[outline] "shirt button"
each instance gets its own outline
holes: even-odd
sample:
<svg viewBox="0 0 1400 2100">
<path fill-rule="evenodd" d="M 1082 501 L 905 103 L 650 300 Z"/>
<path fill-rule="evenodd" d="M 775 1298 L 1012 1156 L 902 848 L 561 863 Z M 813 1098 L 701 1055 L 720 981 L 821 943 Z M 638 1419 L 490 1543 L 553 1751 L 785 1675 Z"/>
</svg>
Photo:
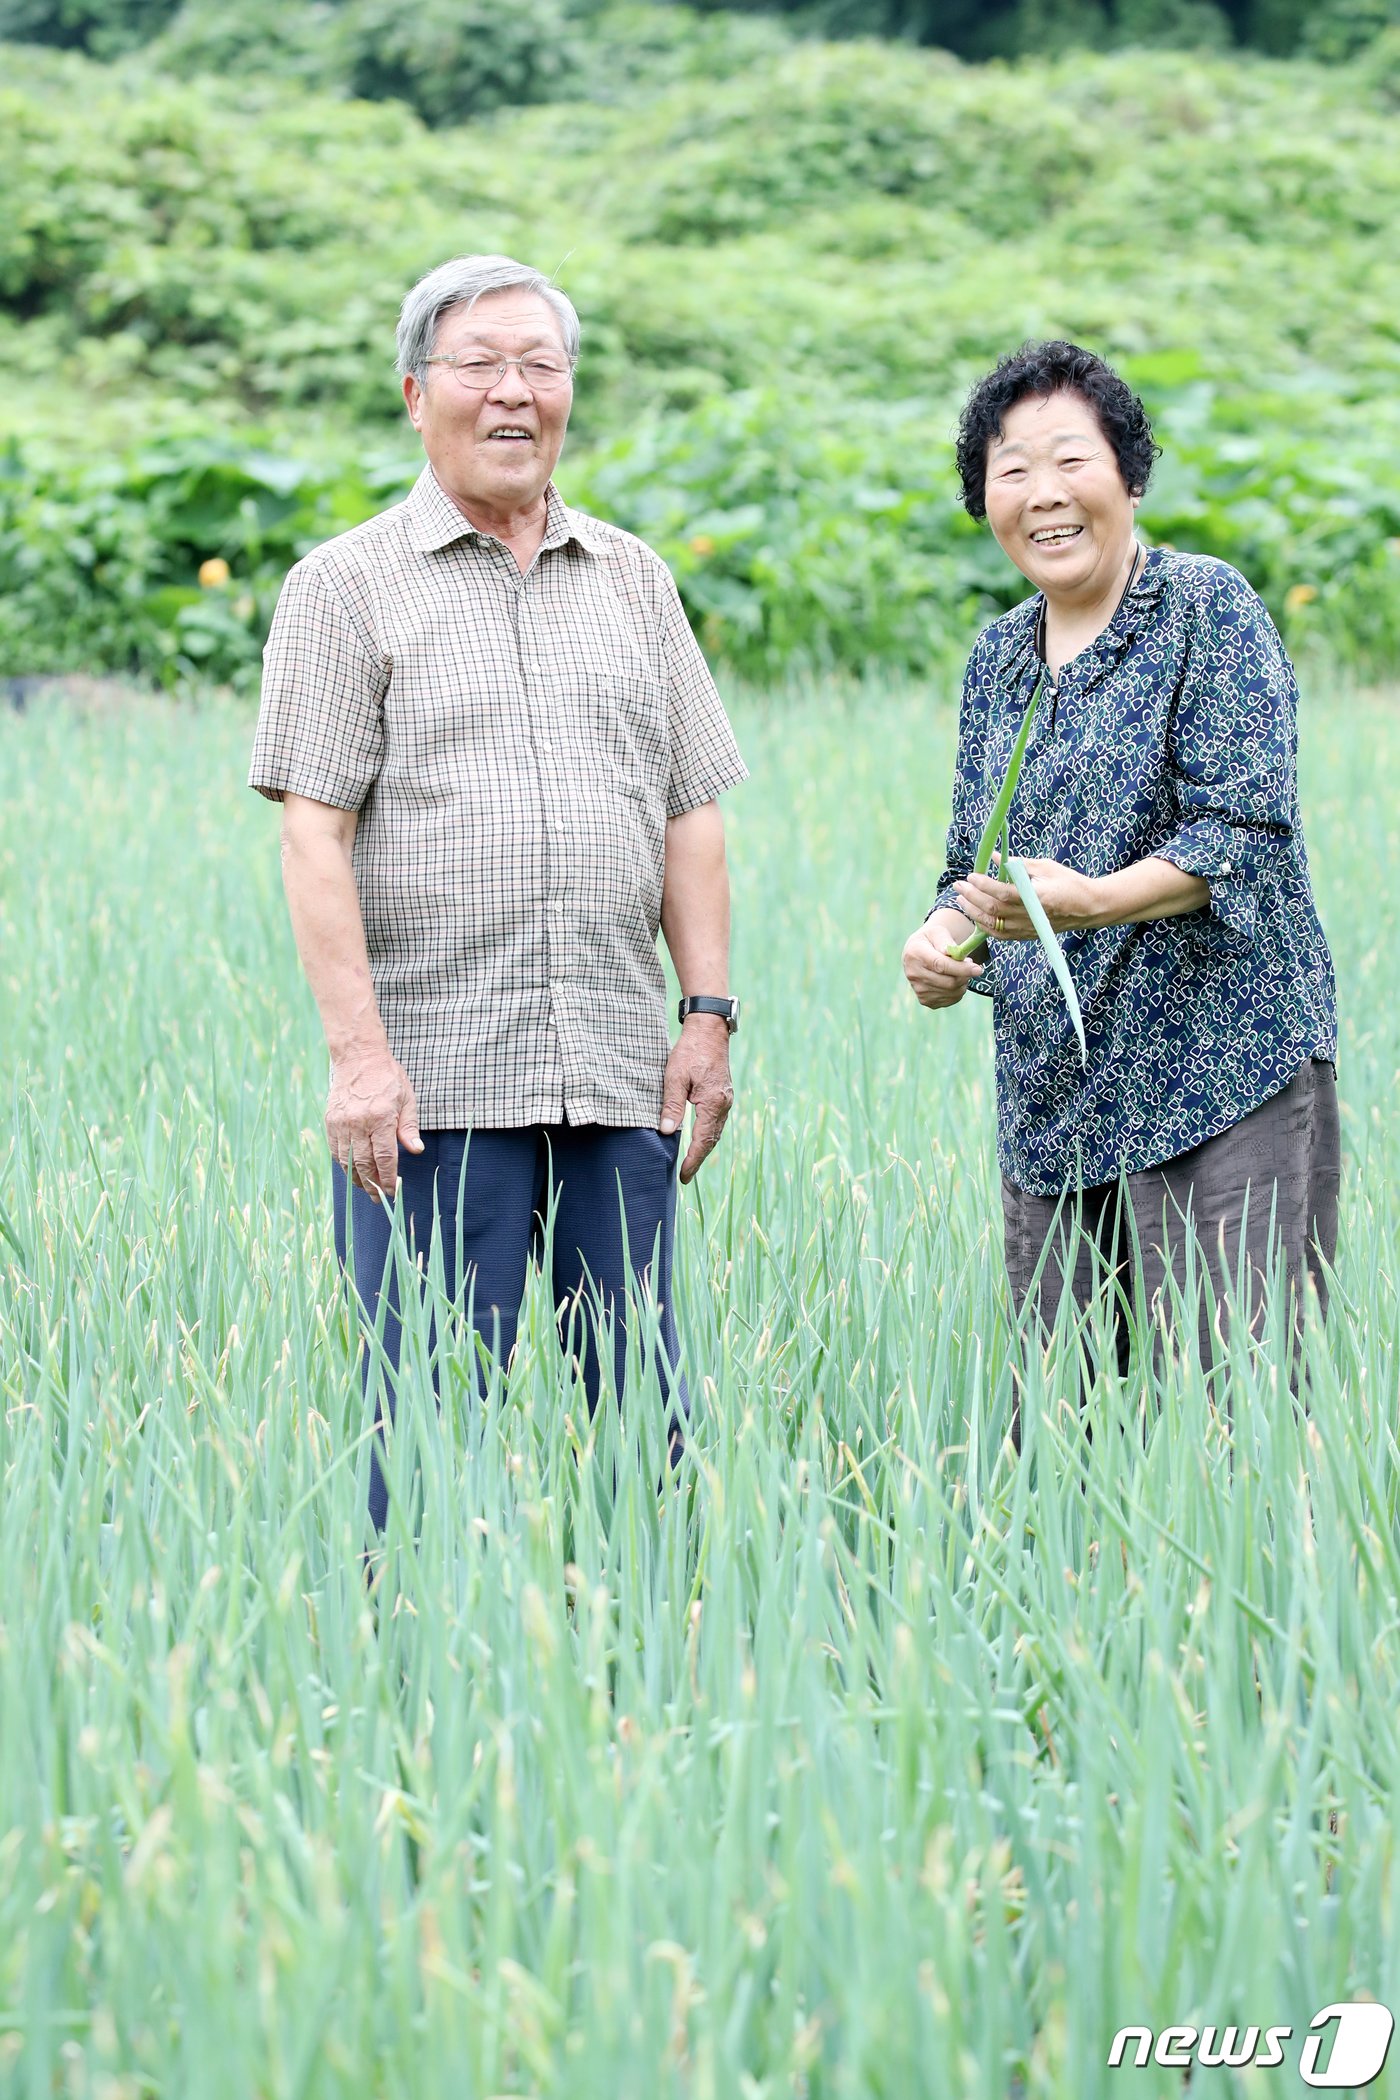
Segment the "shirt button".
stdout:
<svg viewBox="0 0 1400 2100">
<path fill-rule="evenodd" d="M 552 752 L 553 747 L 550 741 L 542 739 L 540 744 L 540 748 L 543 753 L 548 753 Z"/>
<path fill-rule="evenodd" d="M 1227 860 L 1222 862 L 1221 869 L 1222 876 L 1228 877 L 1234 872 L 1230 862 Z"/>
<path fill-rule="evenodd" d="M 558 833 L 563 834 L 566 830 L 566 826 L 563 820 L 556 821 L 556 829 Z"/>
</svg>

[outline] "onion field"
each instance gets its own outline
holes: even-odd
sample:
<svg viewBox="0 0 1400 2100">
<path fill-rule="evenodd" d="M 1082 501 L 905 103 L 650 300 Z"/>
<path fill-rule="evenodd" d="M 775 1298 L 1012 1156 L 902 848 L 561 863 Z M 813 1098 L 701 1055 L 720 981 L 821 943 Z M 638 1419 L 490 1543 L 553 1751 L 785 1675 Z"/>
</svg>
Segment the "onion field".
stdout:
<svg viewBox="0 0 1400 2100">
<path fill-rule="evenodd" d="M 323 1049 L 280 897 L 276 813 L 243 787 L 252 716 L 230 703 L 35 704 L 0 720 L 0 1072 L 10 1116 L 0 1142 L 0 2094 L 20 2100 L 921 2100 L 1090 2100 L 1115 2093 L 1292 2095 L 1310 2020 L 1338 2000 L 1400 2001 L 1400 1126 L 1400 703 L 1312 678 L 1303 714 L 1303 799 L 1315 885 L 1339 971 L 1345 1184 L 1333 1319 L 1312 1341 L 1306 1413 L 1291 1399 L 1277 1319 L 1258 1347 L 1236 1339 L 1223 1407 L 1187 1360 L 1092 1379 L 1086 1437 L 1072 1333 L 1023 1361 L 1023 1450 L 1008 1441 L 1018 1361 L 1004 1301 L 986 1004 L 922 1013 L 900 977 L 901 943 L 933 899 L 955 734 L 952 696 L 872 684 L 736 701 L 751 781 L 727 799 L 735 906 L 736 1108 L 722 1146 L 682 1200 L 677 1289 L 693 1412 L 685 1454 L 668 1469 L 663 1404 L 644 1374 L 590 1424 L 534 1290 L 512 1370 L 479 1398 L 470 1344 L 428 1308 L 410 1323 L 393 1473 L 402 1490 L 374 1597 L 361 1574 L 370 1435 L 330 1241 Z M 1287 2026 L 1284 2068 L 1109 2068 L 1115 2033 Z M 1400 2048 L 1369 2092 L 1400 2091 Z"/>
</svg>

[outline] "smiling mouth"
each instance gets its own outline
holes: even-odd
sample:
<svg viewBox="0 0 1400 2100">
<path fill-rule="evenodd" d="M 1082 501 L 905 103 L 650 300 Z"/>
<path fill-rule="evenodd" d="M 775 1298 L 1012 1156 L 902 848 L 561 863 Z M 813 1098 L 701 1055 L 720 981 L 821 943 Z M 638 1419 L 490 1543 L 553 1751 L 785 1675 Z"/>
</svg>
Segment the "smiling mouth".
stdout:
<svg viewBox="0 0 1400 2100">
<path fill-rule="evenodd" d="M 1082 534 L 1083 528 L 1080 524 L 1051 528 L 1043 528 L 1033 532 L 1029 536 L 1032 544 L 1038 547 L 1052 547 L 1071 543 Z"/>
<path fill-rule="evenodd" d="M 520 426 L 504 426 L 490 432 L 488 438 L 488 442 L 501 442 L 516 443 L 532 441 L 532 433 Z"/>
</svg>

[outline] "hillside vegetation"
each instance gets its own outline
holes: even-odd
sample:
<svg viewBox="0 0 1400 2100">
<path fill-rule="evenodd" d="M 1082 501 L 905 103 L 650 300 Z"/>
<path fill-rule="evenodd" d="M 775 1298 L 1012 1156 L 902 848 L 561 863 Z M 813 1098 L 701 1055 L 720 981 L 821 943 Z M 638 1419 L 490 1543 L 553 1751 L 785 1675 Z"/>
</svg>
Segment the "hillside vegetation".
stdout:
<svg viewBox="0 0 1400 2100">
<path fill-rule="evenodd" d="M 240 0 L 235 10 L 216 0 L 0 0 L 0 36 L 106 56 L 143 48 L 159 68 L 177 73 L 275 71 L 325 91 L 405 100 L 430 122 L 459 122 L 502 104 L 612 97 L 640 72 L 656 78 L 658 58 L 672 59 L 704 42 L 686 8 L 631 9 L 630 36 L 617 37 L 620 19 L 603 0 L 519 0 L 508 10 L 475 7 L 463 0 Z M 806 34 L 891 37 L 980 61 L 1083 48 L 1247 49 L 1342 63 L 1400 35 L 1400 0 L 729 0 L 716 25 L 729 37 L 741 19 L 781 37 L 789 24 Z"/>
<path fill-rule="evenodd" d="M 1107 351 L 1144 391 L 1168 450 L 1143 515 L 1150 535 L 1231 557 L 1260 585 L 1295 646 L 1320 645 L 1367 669 L 1400 657 L 1400 266 L 1393 234 L 1400 206 L 1391 88 L 1374 51 L 1349 69 L 1163 52 L 968 68 L 944 53 L 786 41 L 774 23 L 638 10 L 597 19 L 597 49 L 631 50 L 638 72 L 615 100 L 503 111 L 459 129 L 428 130 L 404 104 L 348 101 L 263 77 L 175 81 L 142 56 L 110 64 L 24 46 L 6 50 L 0 118 L 8 143 L 0 204 L 0 591 L 0 647 L 11 672 L 75 665 L 249 677 L 285 565 L 313 541 L 393 499 L 417 465 L 391 366 L 395 308 L 415 275 L 452 252 L 505 249 L 555 271 L 584 314 L 585 345 L 563 485 L 570 497 L 646 534 L 672 562 L 711 653 L 759 675 L 805 660 L 862 667 L 874 656 L 915 667 L 956 651 L 1019 582 L 956 507 L 949 438 L 961 393 L 985 363 L 1026 336 L 1065 333 Z M 229 563 L 228 585 L 201 591 L 196 571 L 212 555 Z"/>
</svg>

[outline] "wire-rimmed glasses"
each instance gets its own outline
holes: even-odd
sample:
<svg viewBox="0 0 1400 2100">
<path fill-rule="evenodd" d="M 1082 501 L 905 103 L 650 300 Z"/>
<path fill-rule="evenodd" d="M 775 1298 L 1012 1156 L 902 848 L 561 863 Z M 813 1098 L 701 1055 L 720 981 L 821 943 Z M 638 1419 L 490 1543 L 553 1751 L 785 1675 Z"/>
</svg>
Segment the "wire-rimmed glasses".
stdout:
<svg viewBox="0 0 1400 2100">
<path fill-rule="evenodd" d="M 510 366 L 516 367 L 523 381 L 532 392 L 555 390 L 569 383 L 573 375 L 574 361 L 563 354 L 546 351 L 532 351 L 516 358 L 474 351 L 466 354 L 433 354 L 425 362 L 450 367 L 462 387 L 474 392 L 485 392 L 501 382 Z"/>
</svg>

